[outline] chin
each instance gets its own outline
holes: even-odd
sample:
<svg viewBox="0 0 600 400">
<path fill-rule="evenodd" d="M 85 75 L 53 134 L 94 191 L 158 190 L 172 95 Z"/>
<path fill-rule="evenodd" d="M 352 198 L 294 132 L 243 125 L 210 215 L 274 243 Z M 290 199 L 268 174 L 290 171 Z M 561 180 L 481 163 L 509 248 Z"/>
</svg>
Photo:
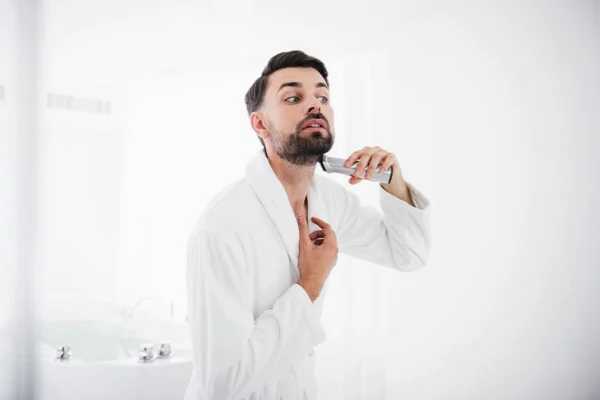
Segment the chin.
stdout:
<svg viewBox="0 0 600 400">
<path fill-rule="evenodd" d="M 324 138 L 332 135 L 327 131 L 325 130 L 319 130 L 310 132 L 311 137 L 318 138 Z"/>
</svg>

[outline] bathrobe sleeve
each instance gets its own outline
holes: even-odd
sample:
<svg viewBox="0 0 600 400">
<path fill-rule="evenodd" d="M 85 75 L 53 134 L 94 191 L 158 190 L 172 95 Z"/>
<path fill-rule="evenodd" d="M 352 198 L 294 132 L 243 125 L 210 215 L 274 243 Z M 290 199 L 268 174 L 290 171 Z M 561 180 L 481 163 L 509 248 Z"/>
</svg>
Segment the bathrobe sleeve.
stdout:
<svg viewBox="0 0 600 400">
<path fill-rule="evenodd" d="M 280 297 L 275 301 L 272 307 L 254 318 L 251 302 L 251 286 L 246 271 L 244 251 L 234 234 L 199 230 L 190 236 L 188 243 L 188 319 L 190 326 L 193 352 L 194 372 L 201 398 L 222 400 L 246 398 L 280 377 L 294 364 L 326 338 L 319 317 L 314 313 L 312 300 L 301 286 L 294 284 Z"/>
<path fill-rule="evenodd" d="M 380 204 L 383 214 L 373 207 L 361 206 L 359 199 L 355 194 L 343 188 L 345 201 L 341 202 L 345 205 L 338 225 L 337 236 L 340 252 L 380 265 L 390 267 L 404 271 L 412 271 L 422 268 L 427 262 L 429 254 L 431 241 L 430 210 L 429 201 L 422 193 L 409 183 L 407 184 L 416 208 L 389 193 L 379 185 Z"/>
</svg>

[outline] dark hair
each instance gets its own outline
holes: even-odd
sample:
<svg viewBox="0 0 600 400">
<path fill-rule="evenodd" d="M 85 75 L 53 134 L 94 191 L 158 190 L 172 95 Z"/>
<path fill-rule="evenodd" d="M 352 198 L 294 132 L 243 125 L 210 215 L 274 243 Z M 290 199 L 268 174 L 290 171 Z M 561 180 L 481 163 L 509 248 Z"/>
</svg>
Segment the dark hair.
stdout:
<svg viewBox="0 0 600 400">
<path fill-rule="evenodd" d="M 262 72 L 260 77 L 255 81 L 245 95 L 245 101 L 248 115 L 257 110 L 261 107 L 267 87 L 268 79 L 271 74 L 278 70 L 286 68 L 312 68 L 318 71 L 323 77 L 329 87 L 328 76 L 328 72 L 323 62 L 315 57 L 310 56 L 299 50 L 278 53 L 269 60 L 267 65 Z M 262 138 L 259 135 L 258 138 L 262 145 L 266 156 L 266 147 Z"/>
</svg>

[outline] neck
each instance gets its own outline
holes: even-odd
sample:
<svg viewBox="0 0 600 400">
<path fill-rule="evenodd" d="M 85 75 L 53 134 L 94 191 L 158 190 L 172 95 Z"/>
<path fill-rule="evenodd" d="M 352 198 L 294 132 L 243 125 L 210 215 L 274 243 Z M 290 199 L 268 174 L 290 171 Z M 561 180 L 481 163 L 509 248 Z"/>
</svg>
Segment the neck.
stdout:
<svg viewBox="0 0 600 400">
<path fill-rule="evenodd" d="M 268 160 L 275 174 L 282 184 L 284 188 L 295 215 L 304 215 L 306 218 L 307 204 L 307 195 L 313 179 L 316 165 L 302 166 L 292 164 L 276 155 L 276 154 L 269 155 Z"/>
</svg>

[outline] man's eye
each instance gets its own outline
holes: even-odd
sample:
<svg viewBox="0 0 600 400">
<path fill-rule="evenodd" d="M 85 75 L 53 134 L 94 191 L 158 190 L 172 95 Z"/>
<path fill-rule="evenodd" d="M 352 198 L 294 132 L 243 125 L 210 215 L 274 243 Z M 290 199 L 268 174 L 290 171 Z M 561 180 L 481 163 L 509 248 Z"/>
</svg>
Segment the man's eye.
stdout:
<svg viewBox="0 0 600 400">
<path fill-rule="evenodd" d="M 322 103 L 326 103 L 328 100 L 328 98 L 324 96 L 322 96 L 318 97 L 323 99 L 325 100 L 321 100 Z"/>
<path fill-rule="evenodd" d="M 291 96 L 293 97 L 286 98 L 285 101 L 291 103 L 295 103 L 298 101 L 288 101 L 291 99 L 299 99 L 299 97 L 297 96 Z"/>
</svg>

